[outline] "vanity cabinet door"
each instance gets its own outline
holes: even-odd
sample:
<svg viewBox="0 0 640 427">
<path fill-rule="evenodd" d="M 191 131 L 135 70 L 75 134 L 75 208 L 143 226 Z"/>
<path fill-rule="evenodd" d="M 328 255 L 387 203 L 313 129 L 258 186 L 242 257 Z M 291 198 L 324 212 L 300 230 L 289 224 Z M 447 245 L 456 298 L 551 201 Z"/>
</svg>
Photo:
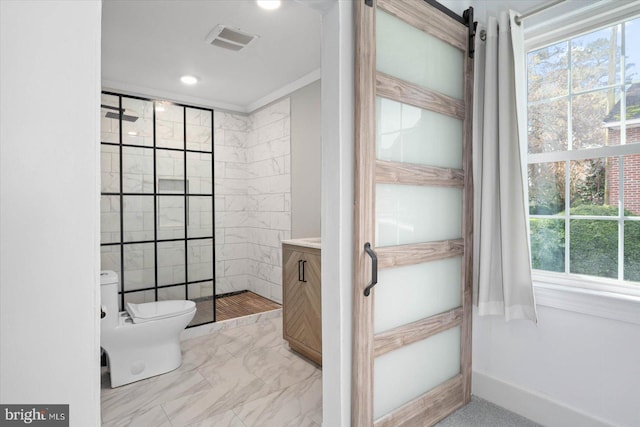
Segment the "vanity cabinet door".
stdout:
<svg viewBox="0 0 640 427">
<path fill-rule="evenodd" d="M 289 343 L 292 350 L 296 351 L 315 362 L 321 364 L 322 343 L 321 338 L 321 282 L 320 278 L 321 264 L 320 251 L 315 249 L 292 247 L 288 245 L 283 245 L 283 336 Z"/>
</svg>

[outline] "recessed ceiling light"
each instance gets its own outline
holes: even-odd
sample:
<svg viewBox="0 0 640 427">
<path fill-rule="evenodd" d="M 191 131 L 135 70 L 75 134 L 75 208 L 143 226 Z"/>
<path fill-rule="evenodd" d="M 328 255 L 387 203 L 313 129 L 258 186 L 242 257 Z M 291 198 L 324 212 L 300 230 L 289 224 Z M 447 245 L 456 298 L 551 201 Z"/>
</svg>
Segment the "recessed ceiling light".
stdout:
<svg viewBox="0 0 640 427">
<path fill-rule="evenodd" d="M 281 5 L 281 0 L 257 0 L 257 4 L 262 8 L 268 10 L 273 10 L 278 9 Z"/>
<path fill-rule="evenodd" d="M 183 83 L 189 85 L 193 85 L 197 83 L 198 81 L 198 79 L 194 76 L 189 75 L 185 75 L 181 77 L 182 84 Z"/>
<path fill-rule="evenodd" d="M 128 131 L 127 134 L 131 136 L 136 136 L 139 134 L 135 131 Z"/>
</svg>

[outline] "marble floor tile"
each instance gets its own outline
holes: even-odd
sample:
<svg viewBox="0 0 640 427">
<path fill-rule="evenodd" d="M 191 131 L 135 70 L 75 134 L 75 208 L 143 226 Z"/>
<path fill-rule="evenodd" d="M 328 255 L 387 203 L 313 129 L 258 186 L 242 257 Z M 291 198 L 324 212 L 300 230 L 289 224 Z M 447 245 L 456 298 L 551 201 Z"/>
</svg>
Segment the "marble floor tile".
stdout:
<svg viewBox="0 0 640 427">
<path fill-rule="evenodd" d="M 153 408 L 139 412 L 135 416 L 122 418 L 107 423 L 103 423 L 101 427 L 147 427 L 151 426 L 158 427 L 172 427 L 169 420 L 161 406 L 155 406 Z"/>
<path fill-rule="evenodd" d="M 182 340 L 183 362 L 180 368 L 169 373 L 116 388 L 111 390 L 108 373 L 103 368 L 101 397 L 103 427 L 133 426 L 188 427 L 241 427 L 262 426 L 320 427 L 322 423 L 321 371 L 318 367 L 289 350 L 287 344 L 282 338 L 282 317 L 253 319 L 243 323 L 243 318 L 238 318 L 237 327 L 226 328 Z"/>
<path fill-rule="evenodd" d="M 309 378 L 313 375 L 321 372 L 318 368 L 309 362 L 291 352 L 283 346 L 277 346 L 268 348 L 259 348 L 251 350 L 242 356 L 243 364 L 247 370 L 260 378 L 273 389 L 283 389 L 297 383 Z"/>
<path fill-rule="evenodd" d="M 303 425 L 317 425 L 316 420 L 321 417 L 322 407 L 322 376 L 317 374 L 312 377 L 289 387 L 275 392 L 259 399 L 253 400 L 234 408 L 234 412 L 247 427 L 299 427 Z"/>
<path fill-rule="evenodd" d="M 175 371 L 115 389 L 110 393 L 102 395 L 102 421 L 108 422 L 119 418 L 138 415 L 142 411 L 182 396 L 189 395 L 211 389 L 211 384 L 196 370 L 183 372 Z"/>
<path fill-rule="evenodd" d="M 187 339 L 181 341 L 181 347 L 183 354 L 193 349 L 209 349 L 221 347 L 233 341 L 232 337 L 223 334 L 221 330 L 204 335 Z"/>
<path fill-rule="evenodd" d="M 198 370 L 209 382 L 211 386 L 209 390 L 167 402 L 163 406 L 174 427 L 187 425 L 204 420 L 218 414 L 229 410 L 241 403 L 264 396 L 276 390 L 273 385 L 269 385 L 246 368 L 241 358 L 234 357 L 222 362 L 214 362 L 203 365 Z"/>
<path fill-rule="evenodd" d="M 187 427 L 246 427 L 242 421 L 237 417 L 233 411 L 230 410 L 225 412 L 206 419 L 202 421 L 198 422 L 194 424 L 191 424 Z"/>
<path fill-rule="evenodd" d="M 222 363 L 233 357 L 230 353 L 220 346 L 201 345 L 193 348 L 187 351 L 183 351 L 182 365 L 177 369 L 183 371 L 196 369 L 209 363 L 216 362 Z"/>
<path fill-rule="evenodd" d="M 282 318 L 277 318 L 253 324 L 223 331 L 221 334 L 232 339 L 229 343 L 223 344 L 223 348 L 235 355 L 243 354 L 254 348 L 258 348 L 271 347 L 279 345 L 283 342 L 282 337 Z"/>
</svg>

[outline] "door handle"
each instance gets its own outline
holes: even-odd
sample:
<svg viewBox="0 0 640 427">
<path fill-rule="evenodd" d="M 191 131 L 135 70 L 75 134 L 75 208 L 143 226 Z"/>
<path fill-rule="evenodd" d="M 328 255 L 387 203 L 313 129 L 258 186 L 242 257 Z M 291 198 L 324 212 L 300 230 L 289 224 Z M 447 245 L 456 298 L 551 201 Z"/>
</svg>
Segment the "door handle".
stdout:
<svg viewBox="0 0 640 427">
<path fill-rule="evenodd" d="M 364 295 L 365 297 L 369 296 L 372 288 L 376 285 L 378 281 L 377 276 L 377 269 L 378 271 L 377 262 L 377 255 L 373 249 L 371 249 L 371 245 L 368 241 L 364 246 L 365 252 L 371 257 L 372 263 L 371 280 L 367 286 L 364 290 Z"/>
<path fill-rule="evenodd" d="M 306 260 L 298 260 L 298 270 L 299 276 L 298 280 L 305 283 L 307 282 L 305 278 L 305 266 Z"/>
</svg>

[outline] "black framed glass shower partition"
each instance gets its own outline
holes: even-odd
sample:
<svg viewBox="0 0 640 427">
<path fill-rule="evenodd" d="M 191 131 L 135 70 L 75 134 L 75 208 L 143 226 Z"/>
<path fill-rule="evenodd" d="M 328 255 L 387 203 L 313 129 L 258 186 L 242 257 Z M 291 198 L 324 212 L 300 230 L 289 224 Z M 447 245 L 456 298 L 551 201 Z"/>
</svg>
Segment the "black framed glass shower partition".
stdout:
<svg viewBox="0 0 640 427">
<path fill-rule="evenodd" d="M 121 311 L 128 302 L 136 303 L 174 299 L 190 299 L 197 303 L 198 311 L 190 326 L 215 322 L 215 235 L 213 131 L 214 110 L 204 108 L 103 91 L 101 106 L 101 269 L 117 271 L 120 280 L 119 299 Z"/>
</svg>

